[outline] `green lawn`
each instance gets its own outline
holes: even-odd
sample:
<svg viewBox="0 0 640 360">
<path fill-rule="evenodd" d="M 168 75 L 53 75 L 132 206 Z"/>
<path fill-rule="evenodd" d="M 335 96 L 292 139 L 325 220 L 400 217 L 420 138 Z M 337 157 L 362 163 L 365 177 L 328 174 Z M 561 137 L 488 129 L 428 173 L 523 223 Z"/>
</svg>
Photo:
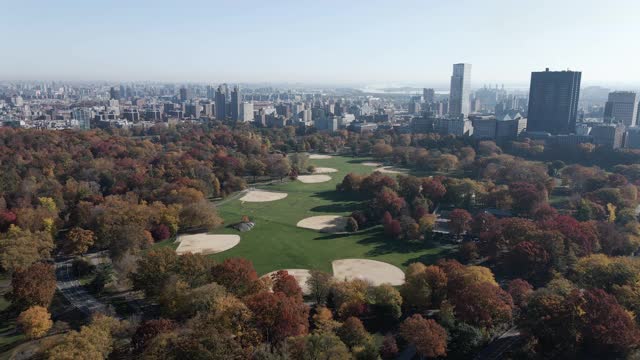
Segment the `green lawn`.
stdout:
<svg viewBox="0 0 640 360">
<path fill-rule="evenodd" d="M 301 268 L 331 271 L 331 262 L 336 259 L 351 258 L 367 258 L 387 262 L 403 268 L 412 262 L 419 261 L 428 263 L 433 262 L 454 248 L 450 245 L 427 247 L 421 244 L 409 244 L 385 238 L 379 226 L 353 234 L 324 234 L 311 230 L 297 228 L 296 223 L 300 220 L 311 216 L 333 214 L 347 214 L 364 206 L 362 200 L 335 191 L 335 187 L 348 172 L 367 174 L 375 169 L 358 164 L 370 159 L 342 157 L 309 161 L 315 166 L 336 168 L 340 172 L 328 174 L 333 178 L 329 182 L 314 184 L 306 184 L 296 181 L 260 187 L 265 190 L 282 191 L 289 194 L 286 198 L 278 201 L 259 203 L 242 203 L 236 200 L 221 205 L 218 210 L 227 225 L 239 222 L 243 214 L 248 216 L 257 224 L 253 230 L 240 234 L 241 240 L 239 245 L 227 251 L 212 256 L 219 261 L 229 257 L 243 257 L 252 261 L 257 271 L 261 274 L 284 268 Z M 221 233 L 239 234 L 235 229 L 224 228 L 214 232 Z M 166 242 L 158 246 L 167 246 Z"/>
</svg>

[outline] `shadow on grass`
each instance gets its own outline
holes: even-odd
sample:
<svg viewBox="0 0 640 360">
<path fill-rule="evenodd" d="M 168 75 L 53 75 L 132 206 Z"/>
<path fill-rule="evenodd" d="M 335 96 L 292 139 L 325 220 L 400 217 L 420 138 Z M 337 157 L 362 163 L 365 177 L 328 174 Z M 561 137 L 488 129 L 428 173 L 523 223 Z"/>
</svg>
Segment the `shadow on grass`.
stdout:
<svg viewBox="0 0 640 360">
<path fill-rule="evenodd" d="M 436 252 L 421 255 L 410 259 L 404 262 L 403 265 L 407 266 L 412 263 L 419 262 L 426 264 L 433 264 L 441 259 L 448 258 L 453 258 L 456 252 L 457 246 L 448 244 L 441 246 L 440 250 Z"/>
<path fill-rule="evenodd" d="M 324 191 L 320 191 L 313 194 L 312 197 L 316 197 L 325 200 L 335 202 L 353 202 L 355 201 L 360 202 L 365 200 L 368 198 L 364 194 L 348 192 L 341 192 L 334 190 L 328 190 Z"/>
<path fill-rule="evenodd" d="M 358 210 L 362 208 L 362 204 L 358 202 L 344 202 L 342 203 L 337 203 L 326 205 L 322 205 L 311 208 L 310 211 L 314 212 L 333 213 L 352 212 Z"/>
</svg>

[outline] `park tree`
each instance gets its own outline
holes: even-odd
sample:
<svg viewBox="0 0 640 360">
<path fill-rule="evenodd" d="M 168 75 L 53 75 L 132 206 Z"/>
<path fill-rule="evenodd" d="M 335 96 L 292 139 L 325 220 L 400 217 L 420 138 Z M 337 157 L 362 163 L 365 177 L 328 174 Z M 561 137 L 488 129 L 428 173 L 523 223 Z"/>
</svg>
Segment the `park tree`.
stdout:
<svg viewBox="0 0 640 360">
<path fill-rule="evenodd" d="M 290 275 L 286 270 L 281 270 L 271 275 L 271 278 L 273 283 L 272 290 L 275 292 L 283 292 L 286 296 L 298 299 L 302 301 L 303 294 L 301 289 L 297 281 L 294 276 Z"/>
<path fill-rule="evenodd" d="M 340 322 L 334 320 L 332 311 L 324 306 L 318 306 L 315 313 L 312 318 L 315 331 L 324 331 L 333 333 L 337 328 L 341 326 Z"/>
<path fill-rule="evenodd" d="M 345 345 L 352 349 L 361 346 L 365 346 L 370 340 L 371 335 L 367 331 L 361 321 L 361 320 L 355 317 L 348 317 L 344 322 L 337 330 L 337 334 Z"/>
<path fill-rule="evenodd" d="M 424 311 L 437 306 L 446 297 L 447 276 L 443 270 L 437 266 L 426 266 L 421 263 L 412 263 L 407 268 L 405 275 L 405 282 L 400 289 L 404 303 L 408 308 L 420 311 Z"/>
<path fill-rule="evenodd" d="M 17 270 L 12 274 L 11 285 L 12 287 L 11 298 L 14 304 L 19 308 L 25 308 L 36 305 L 46 308 L 50 305 L 54 295 L 56 287 L 56 280 L 54 267 L 50 264 L 40 263 L 35 263 L 26 268 Z"/>
<path fill-rule="evenodd" d="M 274 344 L 280 342 L 288 337 L 293 336 L 305 335 L 308 330 L 308 320 L 309 308 L 298 299 L 287 297 L 283 292 L 272 292 L 265 291 L 249 296 L 246 301 L 246 305 L 254 313 L 254 320 L 257 326 L 266 340 Z"/>
<path fill-rule="evenodd" d="M 471 325 L 489 329 L 508 322 L 512 319 L 513 302 L 509 294 L 496 285 L 485 281 L 480 282 L 474 282 L 454 292 L 452 297 L 449 299 L 454 306 L 457 318 Z"/>
<path fill-rule="evenodd" d="M 365 312 L 367 300 L 366 298 L 368 289 L 370 285 L 367 281 L 359 279 L 355 279 L 348 281 L 339 281 L 333 282 L 331 292 L 333 296 L 333 301 L 339 318 L 344 319 L 348 318 L 350 316 L 360 316 Z"/>
<path fill-rule="evenodd" d="M 546 201 L 547 196 L 546 189 L 537 187 L 533 184 L 524 182 L 515 182 L 510 184 L 509 185 L 509 194 L 513 201 L 512 205 L 512 209 L 516 214 L 524 216 L 531 216 L 538 207 L 539 206 Z"/>
<path fill-rule="evenodd" d="M 66 236 L 66 240 L 65 247 L 66 253 L 72 255 L 81 255 L 87 252 L 88 249 L 93 245 L 95 238 L 93 231 L 75 227 L 68 232 Z"/>
<path fill-rule="evenodd" d="M 367 301 L 370 307 L 370 311 L 383 321 L 396 320 L 400 318 L 402 314 L 402 305 L 403 299 L 399 291 L 389 284 L 382 284 L 378 286 L 373 286 L 368 289 L 367 297 Z"/>
<path fill-rule="evenodd" d="M 515 305 L 521 308 L 525 307 L 529 298 L 533 292 L 533 286 L 525 280 L 521 279 L 515 279 L 508 282 L 507 291 L 512 298 Z"/>
<path fill-rule="evenodd" d="M 332 282 L 332 278 L 331 274 L 318 270 L 310 270 L 310 277 L 307 279 L 306 284 L 310 292 L 310 295 L 314 300 L 317 305 L 324 305 L 331 290 Z"/>
<path fill-rule="evenodd" d="M 395 338 L 392 334 L 387 334 L 384 338 L 380 347 L 380 354 L 382 358 L 386 360 L 391 359 L 395 359 L 399 351 L 397 343 Z"/>
<path fill-rule="evenodd" d="M 168 319 L 161 318 L 157 319 L 154 319 L 143 321 L 137 328 L 134 334 L 133 334 L 131 342 L 135 353 L 141 353 L 152 340 L 158 335 L 168 333 L 176 329 L 178 325 L 173 321 Z"/>
<path fill-rule="evenodd" d="M 612 352 L 625 354 L 640 344 L 640 330 L 630 314 L 621 306 L 613 296 L 600 289 L 586 290 L 583 295 L 585 303 L 584 305 L 583 328 L 584 342 L 588 347 L 592 347 L 604 354 L 608 354 Z"/>
<path fill-rule="evenodd" d="M 470 229 L 472 217 L 466 210 L 462 209 L 454 209 L 449 216 L 450 219 L 449 226 L 452 233 L 459 237 L 462 234 Z"/>
<path fill-rule="evenodd" d="M 18 325 L 22 330 L 28 339 L 35 339 L 44 336 L 53 325 L 51 318 L 51 316 L 45 307 L 35 305 L 20 313 L 16 321 Z"/>
<path fill-rule="evenodd" d="M 80 331 L 73 330 L 65 335 L 62 341 L 48 351 L 48 358 L 52 360 L 83 359 L 106 359 L 113 349 L 114 335 L 122 326 L 118 320 L 102 315 L 97 315 L 90 324 L 81 327 Z"/>
<path fill-rule="evenodd" d="M 390 145 L 386 144 L 383 142 L 379 142 L 374 145 L 373 146 L 371 150 L 372 154 L 375 158 L 380 160 L 384 160 L 391 156 L 393 152 L 393 147 Z"/>
<path fill-rule="evenodd" d="M 416 350 L 419 355 L 429 358 L 433 358 L 445 356 L 447 352 L 447 334 L 444 328 L 431 319 L 424 319 L 420 314 L 416 314 L 404 320 L 400 327 L 400 335 L 409 343 L 416 347 Z"/>
<path fill-rule="evenodd" d="M 214 265 L 211 271 L 212 279 L 219 284 L 224 286 L 230 292 L 238 296 L 245 296 L 253 294 L 260 290 L 261 286 L 257 273 L 254 268 L 252 263 L 248 260 L 241 258 L 227 258 L 220 264 Z"/>
<path fill-rule="evenodd" d="M 277 178 L 281 180 L 288 175 L 291 171 L 291 165 L 287 157 L 279 154 L 272 154 L 267 157 L 266 162 L 266 167 L 268 172 L 270 176 Z"/>
<path fill-rule="evenodd" d="M 255 157 L 251 157 L 247 162 L 245 166 L 245 168 L 249 175 L 253 176 L 253 179 L 255 183 L 257 177 L 259 176 L 263 176 L 265 173 L 266 169 L 266 165 L 259 159 Z"/>
<path fill-rule="evenodd" d="M 180 228 L 184 230 L 212 230 L 220 226 L 224 222 L 218 215 L 214 204 L 204 199 L 203 200 L 184 206 L 180 212 Z"/>
<path fill-rule="evenodd" d="M 360 187 L 363 180 L 363 176 L 353 173 L 348 173 L 343 179 L 341 183 L 336 186 L 337 191 L 352 192 L 356 192 L 360 190 Z"/>
<path fill-rule="evenodd" d="M 129 275 L 134 289 L 143 291 L 147 297 L 153 298 L 158 296 L 161 292 L 172 273 L 177 261 L 177 255 L 174 250 L 167 248 L 163 248 L 156 250 L 151 250 L 139 258 L 137 262 L 137 270 Z"/>
<path fill-rule="evenodd" d="M 433 178 L 422 178 L 422 194 L 427 198 L 434 202 L 439 201 L 445 195 L 447 191 L 442 182 Z"/>
<path fill-rule="evenodd" d="M 406 201 L 411 202 L 417 197 L 421 195 L 422 180 L 414 176 L 408 175 L 399 175 L 398 178 L 399 193 Z"/>
<path fill-rule="evenodd" d="M 50 233 L 42 231 L 36 232 L 32 232 L 28 230 L 24 230 L 12 224 L 6 233 L 0 233 L 0 265 L 2 269 L 8 272 L 12 272 L 19 268 L 24 268 L 39 260 L 48 259 L 54 246 L 52 237 Z"/>
<path fill-rule="evenodd" d="M 320 360 L 345 359 L 349 359 L 351 355 L 346 345 L 342 342 L 338 336 L 330 332 L 314 332 L 305 336 L 301 336 L 287 339 L 286 344 L 292 359 L 297 360 L 315 359 Z"/>
</svg>

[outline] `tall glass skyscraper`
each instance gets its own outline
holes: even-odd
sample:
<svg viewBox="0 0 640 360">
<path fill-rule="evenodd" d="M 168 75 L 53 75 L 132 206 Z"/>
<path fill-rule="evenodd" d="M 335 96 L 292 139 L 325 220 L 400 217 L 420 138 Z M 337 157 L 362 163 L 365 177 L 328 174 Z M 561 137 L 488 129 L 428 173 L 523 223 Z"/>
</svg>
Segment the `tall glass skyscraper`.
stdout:
<svg viewBox="0 0 640 360">
<path fill-rule="evenodd" d="M 580 90 L 581 76 L 581 72 L 569 71 L 551 71 L 547 68 L 544 72 L 532 72 L 531 79 L 529 99 L 527 131 L 534 131 L 547 132 L 553 134 L 566 134 L 574 132 L 575 128 Z"/>
<path fill-rule="evenodd" d="M 453 74 L 451 77 L 449 105 L 449 115 L 453 117 L 465 117 L 469 115 L 470 109 L 470 88 L 471 64 L 460 63 L 453 65 Z"/>
</svg>

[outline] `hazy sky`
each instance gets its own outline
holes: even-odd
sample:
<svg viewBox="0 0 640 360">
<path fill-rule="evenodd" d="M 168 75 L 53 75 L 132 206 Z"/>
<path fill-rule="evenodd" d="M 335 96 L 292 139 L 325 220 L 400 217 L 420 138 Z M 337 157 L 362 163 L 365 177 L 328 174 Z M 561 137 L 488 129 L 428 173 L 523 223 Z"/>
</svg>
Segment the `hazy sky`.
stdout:
<svg viewBox="0 0 640 360">
<path fill-rule="evenodd" d="M 291 82 L 384 84 L 388 83 L 447 84 L 453 62 L 473 63 L 472 79 L 474 87 L 486 83 L 528 84 L 530 73 L 544 68 L 582 70 L 584 83 L 640 83 L 640 0 L 416 0 L 358 1 L 354 0 L 240 1 L 194 1 L 0 0 L 0 80 L 34 79 L 87 80 L 148 80 L 214 82 Z"/>
</svg>

